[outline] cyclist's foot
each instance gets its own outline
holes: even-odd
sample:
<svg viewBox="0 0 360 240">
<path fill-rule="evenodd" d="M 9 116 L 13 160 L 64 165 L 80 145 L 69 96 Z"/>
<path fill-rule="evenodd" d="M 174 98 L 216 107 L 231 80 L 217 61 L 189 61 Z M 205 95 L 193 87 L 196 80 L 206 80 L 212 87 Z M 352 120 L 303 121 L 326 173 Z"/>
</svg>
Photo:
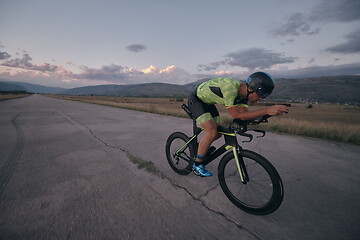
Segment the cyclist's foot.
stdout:
<svg viewBox="0 0 360 240">
<path fill-rule="evenodd" d="M 197 166 L 196 166 L 194 162 L 193 167 L 193 171 L 195 175 L 203 177 L 208 177 L 212 176 L 212 173 L 207 170 L 203 164 L 201 164 Z"/>
</svg>

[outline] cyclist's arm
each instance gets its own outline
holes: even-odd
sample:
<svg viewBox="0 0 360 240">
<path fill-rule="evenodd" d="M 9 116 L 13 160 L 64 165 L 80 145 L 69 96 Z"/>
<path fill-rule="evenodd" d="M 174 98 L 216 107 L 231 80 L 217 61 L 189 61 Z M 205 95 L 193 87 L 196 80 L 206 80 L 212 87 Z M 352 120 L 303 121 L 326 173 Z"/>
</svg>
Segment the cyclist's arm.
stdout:
<svg viewBox="0 0 360 240">
<path fill-rule="evenodd" d="M 233 118 L 239 118 L 242 120 L 248 120 L 255 119 L 261 117 L 265 115 L 269 115 L 273 116 L 276 115 L 280 115 L 283 113 L 288 111 L 285 105 L 273 105 L 273 106 L 266 108 L 254 111 L 248 111 L 248 107 L 242 107 L 236 106 L 228 108 L 227 107 L 228 111 Z"/>
<path fill-rule="evenodd" d="M 228 111 L 232 117 L 234 119 L 238 118 L 242 120 L 249 120 L 253 119 L 258 118 L 267 114 L 267 113 L 266 109 L 263 109 L 255 111 L 248 111 L 248 109 L 247 107 L 243 107 L 235 106 L 233 107 L 227 108 Z"/>
</svg>

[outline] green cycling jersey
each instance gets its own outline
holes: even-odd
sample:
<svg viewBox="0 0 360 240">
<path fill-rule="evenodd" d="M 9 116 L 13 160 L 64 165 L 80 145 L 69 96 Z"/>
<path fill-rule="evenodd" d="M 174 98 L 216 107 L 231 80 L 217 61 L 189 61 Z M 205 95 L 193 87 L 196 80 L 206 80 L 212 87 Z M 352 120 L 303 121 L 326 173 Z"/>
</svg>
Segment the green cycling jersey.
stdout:
<svg viewBox="0 0 360 240">
<path fill-rule="evenodd" d="M 231 78 L 217 78 L 205 82 L 199 85 L 197 89 L 197 95 L 204 103 L 211 104 L 221 104 L 228 108 L 236 106 L 243 107 L 247 107 L 247 99 L 242 99 L 239 95 L 239 90 L 241 82 L 238 80 Z"/>
</svg>

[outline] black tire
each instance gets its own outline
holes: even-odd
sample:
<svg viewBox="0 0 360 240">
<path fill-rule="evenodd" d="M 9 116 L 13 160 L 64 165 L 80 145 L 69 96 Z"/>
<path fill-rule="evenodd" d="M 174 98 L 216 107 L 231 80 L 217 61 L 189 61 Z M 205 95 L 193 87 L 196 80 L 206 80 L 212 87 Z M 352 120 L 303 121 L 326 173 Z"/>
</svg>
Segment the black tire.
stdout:
<svg viewBox="0 0 360 240">
<path fill-rule="evenodd" d="M 189 139 L 184 133 L 178 132 L 174 132 L 176 133 L 171 134 L 167 140 L 166 145 L 166 153 L 167 159 L 172 169 L 179 174 L 183 175 L 187 175 L 191 172 L 195 154 L 193 144 L 190 144 L 183 149 L 177 156 L 176 153 L 179 149 L 185 145 L 185 143 L 189 141 Z"/>
<path fill-rule="evenodd" d="M 248 150 L 242 150 L 241 155 L 244 161 L 249 178 L 249 181 L 245 184 L 241 181 L 237 167 L 236 161 L 232 152 L 227 154 L 222 158 L 218 168 L 218 177 L 222 190 L 230 201 L 239 208 L 249 213 L 257 215 L 264 215 L 269 214 L 278 209 L 282 202 L 284 194 L 282 181 L 277 171 L 268 160 L 256 153 Z"/>
</svg>

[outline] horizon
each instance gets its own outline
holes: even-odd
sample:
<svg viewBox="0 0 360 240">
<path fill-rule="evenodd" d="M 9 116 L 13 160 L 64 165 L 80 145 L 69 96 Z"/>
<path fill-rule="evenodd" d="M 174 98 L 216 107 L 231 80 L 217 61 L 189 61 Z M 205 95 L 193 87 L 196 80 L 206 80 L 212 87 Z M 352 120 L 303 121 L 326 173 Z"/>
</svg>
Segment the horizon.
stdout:
<svg viewBox="0 0 360 240">
<path fill-rule="evenodd" d="M 304 2 L 279 0 L 265 1 L 258 3 L 227 0 L 222 2 L 201 0 L 197 1 L 174 1 L 156 0 L 150 3 L 144 0 L 134 1 L 117 1 L 109 0 L 99 3 L 80 0 L 75 2 L 68 0 L 53 2 L 42 0 L 33 3 L 23 0 L 5 0 L 0 3 L 0 27 L 2 34 L 0 38 L 0 78 L 10 82 L 22 82 L 51 87 L 70 88 L 103 85 L 124 85 L 150 83 L 155 82 L 182 85 L 204 78 L 229 77 L 244 79 L 254 71 L 265 71 L 277 78 L 306 78 L 326 76 L 351 76 L 360 74 L 360 24 L 360 0 L 313 0 Z"/>
<path fill-rule="evenodd" d="M 69 90 L 75 88 L 93 87 L 102 86 L 112 86 L 110 85 L 119 86 L 139 85 L 144 84 L 166 84 L 182 86 L 190 84 L 207 79 L 208 78 L 204 78 L 196 80 L 195 81 L 183 84 L 170 83 L 162 82 L 152 82 L 140 83 L 120 84 L 115 84 L 117 83 L 109 84 L 108 84 L 86 85 L 78 87 L 72 87 L 68 88 L 64 87 L 56 87 L 44 85 L 33 83 L 28 82 L 12 81 L 8 81 L 5 79 L 0 78 L 0 83 L 8 83 L 15 84 L 16 86 L 17 82 L 20 85 L 25 83 L 26 84 L 36 85 L 40 87 L 53 88 L 62 88 L 66 90 Z M 348 77 L 353 77 L 360 76 L 359 74 L 355 74 L 357 75 L 347 75 L 331 76 L 327 76 L 307 77 L 303 77 L 305 78 L 299 77 L 280 78 L 274 79 L 277 80 L 296 80 L 300 79 L 327 78 Z M 237 79 L 240 81 L 245 81 L 245 79 Z"/>
</svg>

